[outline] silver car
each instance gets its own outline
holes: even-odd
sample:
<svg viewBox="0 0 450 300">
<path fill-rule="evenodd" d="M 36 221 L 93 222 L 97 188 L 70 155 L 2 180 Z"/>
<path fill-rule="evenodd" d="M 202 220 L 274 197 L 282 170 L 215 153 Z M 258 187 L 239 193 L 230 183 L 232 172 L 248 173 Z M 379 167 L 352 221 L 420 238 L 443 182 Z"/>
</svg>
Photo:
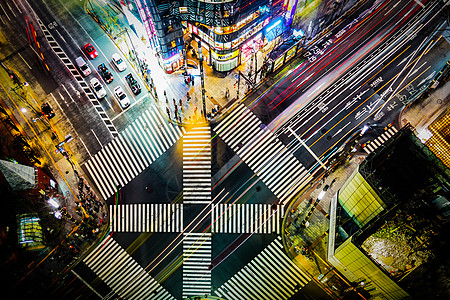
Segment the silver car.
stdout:
<svg viewBox="0 0 450 300">
<path fill-rule="evenodd" d="M 91 74 L 91 70 L 89 66 L 87 64 L 85 60 L 81 57 L 77 57 L 75 60 L 77 66 L 85 77 L 89 76 Z"/>
<path fill-rule="evenodd" d="M 114 93 L 119 102 L 123 109 L 124 109 L 130 106 L 130 101 L 126 94 L 124 92 L 121 86 L 118 86 L 114 88 Z"/>
</svg>

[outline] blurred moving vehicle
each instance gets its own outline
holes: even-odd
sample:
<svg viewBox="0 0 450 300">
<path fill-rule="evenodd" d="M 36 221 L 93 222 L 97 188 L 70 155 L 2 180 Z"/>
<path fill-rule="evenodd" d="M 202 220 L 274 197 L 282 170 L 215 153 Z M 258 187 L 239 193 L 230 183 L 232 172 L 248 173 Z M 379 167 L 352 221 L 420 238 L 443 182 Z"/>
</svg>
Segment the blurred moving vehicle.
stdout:
<svg viewBox="0 0 450 300">
<path fill-rule="evenodd" d="M 90 58 L 93 59 L 94 59 L 98 56 L 98 52 L 97 51 L 92 44 L 88 43 L 84 46 L 85 51 Z"/>
<path fill-rule="evenodd" d="M 112 61 L 115 66 L 120 72 L 124 71 L 127 67 L 125 62 L 120 56 L 118 53 L 114 53 L 112 56 Z"/>
<path fill-rule="evenodd" d="M 77 57 L 75 60 L 77 66 L 85 77 L 89 76 L 91 74 L 91 70 L 89 66 L 87 64 L 85 60 L 81 57 Z"/>
<path fill-rule="evenodd" d="M 137 95 L 140 93 L 141 93 L 141 88 L 139 84 L 134 78 L 130 72 L 125 78 L 129 86 L 134 94 Z"/>
<path fill-rule="evenodd" d="M 47 117 L 49 119 L 53 118 L 55 115 L 54 111 L 52 109 L 48 103 L 46 102 L 41 105 L 41 113 Z"/>
<path fill-rule="evenodd" d="M 102 85 L 98 79 L 94 77 L 90 80 L 90 84 L 96 95 L 98 99 L 102 99 L 102 98 L 106 97 L 107 94 L 105 89 L 104 89 Z"/>
<path fill-rule="evenodd" d="M 129 107 L 130 103 L 130 101 L 126 94 L 124 92 L 121 86 L 118 86 L 114 88 L 114 93 L 119 102 L 123 109 Z"/>
<path fill-rule="evenodd" d="M 104 63 L 103 63 L 98 66 L 98 70 L 104 81 L 108 84 L 112 82 L 114 78 L 110 71 L 107 68 Z"/>
</svg>

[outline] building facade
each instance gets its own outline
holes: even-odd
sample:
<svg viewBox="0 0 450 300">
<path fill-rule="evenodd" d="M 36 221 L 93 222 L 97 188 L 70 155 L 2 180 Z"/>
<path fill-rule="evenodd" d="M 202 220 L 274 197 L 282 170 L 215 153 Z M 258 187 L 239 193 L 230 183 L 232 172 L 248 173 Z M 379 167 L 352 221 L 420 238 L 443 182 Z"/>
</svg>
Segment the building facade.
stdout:
<svg viewBox="0 0 450 300">
<path fill-rule="evenodd" d="M 367 157 L 354 172 L 333 198 L 330 205 L 330 224 L 327 256 L 327 260 L 357 288 L 375 299 L 406 299 L 410 297 L 411 286 L 415 286 L 414 278 L 409 283 L 407 277 L 415 269 L 426 265 L 437 252 L 433 252 L 435 248 L 428 246 L 427 251 L 434 254 L 427 257 L 419 253 L 419 244 L 415 241 L 431 234 L 438 241 L 442 239 L 441 234 L 447 230 L 442 226 L 448 219 L 447 207 L 450 196 L 450 170 L 432 153 L 428 147 L 422 144 L 409 127 L 404 127 Z M 424 266 L 421 270 L 428 269 Z"/>
<path fill-rule="evenodd" d="M 185 58 L 185 48 L 184 33 L 192 39 L 201 40 L 203 46 L 208 52 L 206 59 L 207 63 L 215 70 L 225 72 L 233 69 L 248 59 L 275 35 L 273 32 L 281 33 L 285 23 L 284 18 L 281 14 L 284 6 L 282 0 L 275 1 L 269 0 L 178 0 L 174 1 L 164 0 L 127 0 L 127 5 L 135 7 L 144 26 L 150 43 L 157 53 L 160 64 L 169 74 L 183 66 Z"/>
</svg>

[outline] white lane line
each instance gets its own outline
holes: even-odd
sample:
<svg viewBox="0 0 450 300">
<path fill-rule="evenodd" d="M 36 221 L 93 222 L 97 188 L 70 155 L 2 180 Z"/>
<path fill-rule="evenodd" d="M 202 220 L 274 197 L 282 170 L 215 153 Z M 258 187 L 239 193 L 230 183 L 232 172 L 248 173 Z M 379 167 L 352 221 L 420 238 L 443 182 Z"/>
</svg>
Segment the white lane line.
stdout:
<svg viewBox="0 0 450 300">
<path fill-rule="evenodd" d="M 7 17 L 10 22 L 11 20 L 9 16 L 6 12 L 4 8 L 3 9 L 3 5 L 0 4 L 1 7 L 3 11 Z"/>
<path fill-rule="evenodd" d="M 421 6 L 423 8 L 426 6 L 418 0 L 415 0 L 415 2 Z"/>
</svg>

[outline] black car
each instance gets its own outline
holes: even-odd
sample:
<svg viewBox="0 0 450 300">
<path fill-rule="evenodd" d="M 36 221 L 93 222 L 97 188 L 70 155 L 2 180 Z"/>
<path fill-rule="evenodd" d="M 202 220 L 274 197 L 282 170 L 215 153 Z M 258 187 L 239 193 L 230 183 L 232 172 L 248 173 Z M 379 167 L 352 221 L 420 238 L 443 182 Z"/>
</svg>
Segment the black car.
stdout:
<svg viewBox="0 0 450 300">
<path fill-rule="evenodd" d="M 104 63 L 103 63 L 98 66 L 98 70 L 100 74 L 106 83 L 108 83 L 108 84 L 112 82 L 114 78 L 110 71 L 108 70 Z"/>
<path fill-rule="evenodd" d="M 135 95 L 139 94 L 141 92 L 141 88 L 139 84 L 133 77 L 131 73 L 129 73 L 125 78 L 132 91 Z"/>
<path fill-rule="evenodd" d="M 44 103 L 43 105 L 42 103 L 41 110 L 42 114 L 46 116 L 49 119 L 53 118 L 55 115 L 54 111 L 52 109 L 48 103 Z"/>
</svg>

